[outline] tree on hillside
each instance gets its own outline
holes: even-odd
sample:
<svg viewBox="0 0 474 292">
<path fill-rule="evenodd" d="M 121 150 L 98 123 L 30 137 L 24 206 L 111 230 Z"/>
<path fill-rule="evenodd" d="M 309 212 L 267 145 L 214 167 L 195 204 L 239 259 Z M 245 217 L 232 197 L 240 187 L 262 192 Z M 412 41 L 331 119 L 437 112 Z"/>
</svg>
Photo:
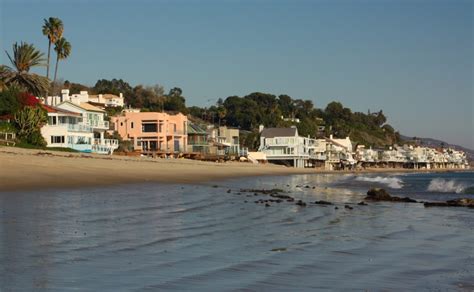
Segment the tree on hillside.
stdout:
<svg viewBox="0 0 474 292">
<path fill-rule="evenodd" d="M 63 37 L 62 37 L 56 41 L 54 50 L 55 50 L 57 55 L 56 62 L 54 78 L 53 82 L 55 82 L 57 77 L 58 64 L 60 60 L 64 60 L 68 58 L 71 52 L 71 44 Z"/>
<path fill-rule="evenodd" d="M 121 93 L 123 93 L 125 97 L 130 96 L 133 90 L 132 86 L 128 83 L 125 81 L 121 79 L 115 79 L 115 78 L 111 80 L 102 79 L 97 81 L 93 88 L 94 91 L 98 94 L 111 94 L 118 95 Z"/>
<path fill-rule="evenodd" d="M 186 114 L 187 113 L 187 109 L 185 103 L 185 97 L 182 96 L 182 92 L 181 88 L 175 87 L 170 90 L 168 95 L 166 97 L 164 104 L 164 109 L 168 111 L 172 111 L 179 112 Z"/>
<path fill-rule="evenodd" d="M 82 84 L 70 82 L 71 81 L 65 80 L 62 86 L 62 88 L 69 89 L 71 95 L 72 94 L 79 94 L 81 90 L 82 91 L 88 91 L 89 94 L 94 94 L 95 92 L 92 88 Z"/>
<path fill-rule="evenodd" d="M 48 44 L 47 67 L 47 74 L 46 76 L 49 80 L 50 58 L 51 46 L 57 42 L 62 36 L 64 28 L 62 22 L 59 18 L 51 17 L 48 19 L 44 19 L 44 23 L 42 29 L 42 31 L 43 35 L 47 36 L 48 40 Z"/>
<path fill-rule="evenodd" d="M 1 66 L 0 73 L 0 79 L 3 85 L 7 87 L 15 85 L 33 94 L 38 96 L 42 93 L 46 92 L 49 86 L 49 80 L 45 77 L 29 72 L 32 67 L 45 66 L 43 54 L 32 45 L 24 42 L 19 43 L 21 44 L 15 43 L 13 46 L 13 55 L 10 55 L 7 51 L 6 53 L 11 63 L 13 68 L 3 65 Z"/>
</svg>

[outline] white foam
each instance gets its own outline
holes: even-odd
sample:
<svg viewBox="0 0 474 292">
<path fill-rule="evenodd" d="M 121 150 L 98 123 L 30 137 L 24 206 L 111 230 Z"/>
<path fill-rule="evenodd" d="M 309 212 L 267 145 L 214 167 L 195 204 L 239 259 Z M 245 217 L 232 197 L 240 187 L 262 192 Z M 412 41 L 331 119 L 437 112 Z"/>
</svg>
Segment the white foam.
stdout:
<svg viewBox="0 0 474 292">
<path fill-rule="evenodd" d="M 439 192 L 462 193 L 465 188 L 466 188 L 466 184 L 462 183 L 459 182 L 453 179 L 454 180 L 447 180 L 440 178 L 436 178 L 432 180 L 431 181 L 427 189 L 429 191 L 435 192 Z"/>
<path fill-rule="evenodd" d="M 362 177 L 360 176 L 356 178 L 357 181 L 372 182 L 384 184 L 391 188 L 396 189 L 401 189 L 403 186 L 403 182 L 400 178 L 396 177 L 383 177 L 379 176 L 375 177 Z"/>
</svg>

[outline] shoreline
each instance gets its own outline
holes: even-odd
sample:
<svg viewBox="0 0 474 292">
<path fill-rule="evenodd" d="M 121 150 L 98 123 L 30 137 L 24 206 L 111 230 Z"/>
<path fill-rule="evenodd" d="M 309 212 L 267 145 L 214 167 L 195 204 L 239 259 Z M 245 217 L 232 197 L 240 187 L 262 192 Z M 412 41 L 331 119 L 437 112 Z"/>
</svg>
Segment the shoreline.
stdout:
<svg viewBox="0 0 474 292">
<path fill-rule="evenodd" d="M 373 169 L 346 171 L 329 171 L 311 168 L 299 169 L 270 164 L 256 164 L 237 162 L 218 163 L 184 159 L 160 159 L 144 157 L 110 156 L 31 149 L 26 149 L 4 146 L 0 148 L 0 192 L 6 192 L 72 188 L 95 187 L 135 183 L 156 182 L 165 183 L 204 184 L 221 180 L 257 176 L 271 176 L 301 174 L 349 174 L 386 173 L 416 173 L 439 172 L 455 172 L 472 171 L 472 169 L 437 169 L 425 170 L 403 169 Z"/>
</svg>

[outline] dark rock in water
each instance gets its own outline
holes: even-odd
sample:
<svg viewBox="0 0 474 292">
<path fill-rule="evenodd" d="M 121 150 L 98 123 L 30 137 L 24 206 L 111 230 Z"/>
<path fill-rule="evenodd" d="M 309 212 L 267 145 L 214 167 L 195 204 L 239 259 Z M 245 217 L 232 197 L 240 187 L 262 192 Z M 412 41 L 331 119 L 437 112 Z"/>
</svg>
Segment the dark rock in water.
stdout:
<svg viewBox="0 0 474 292">
<path fill-rule="evenodd" d="M 337 206 L 333 209 L 338 210 L 339 208 Z"/>
<path fill-rule="evenodd" d="M 391 201 L 392 198 L 385 189 L 379 188 L 371 188 L 367 193 L 367 197 L 364 199 L 368 200 L 387 201 Z"/>
<path fill-rule="evenodd" d="M 315 189 L 317 187 L 313 186 L 312 189 Z"/>
<path fill-rule="evenodd" d="M 266 207 L 270 207 L 270 204 L 266 203 L 265 206 Z"/>
<path fill-rule="evenodd" d="M 380 201 L 401 202 L 405 202 L 416 203 L 417 201 L 413 199 L 406 197 L 402 198 L 393 196 L 390 196 L 386 190 L 381 188 L 371 188 L 367 193 L 367 197 L 366 195 L 365 200 Z"/>
<path fill-rule="evenodd" d="M 292 199 L 292 197 L 288 195 L 278 194 L 270 194 L 271 197 L 282 199 Z"/>
<path fill-rule="evenodd" d="M 231 189 L 229 189 L 228 188 L 227 193 L 231 193 Z"/>
<path fill-rule="evenodd" d="M 459 198 L 461 199 L 450 200 L 446 202 L 451 203 L 459 204 L 465 206 L 473 206 L 474 204 L 474 199 L 466 198 Z"/>
<path fill-rule="evenodd" d="M 308 185 L 306 185 L 305 188 L 310 188 L 310 186 Z"/>
<path fill-rule="evenodd" d="M 294 198 L 290 198 L 290 199 L 285 200 L 288 202 L 294 202 L 295 199 Z"/>
<path fill-rule="evenodd" d="M 244 203 L 247 203 L 249 201 L 245 200 Z"/>
<path fill-rule="evenodd" d="M 425 202 L 424 205 L 426 207 L 465 207 L 474 208 L 474 199 L 465 198 L 461 198 L 459 199 L 449 200 L 445 202 Z"/>
<path fill-rule="evenodd" d="M 301 200 L 298 200 L 296 204 L 297 205 L 301 207 L 305 207 L 308 205 L 306 203 Z"/>
<path fill-rule="evenodd" d="M 321 200 L 319 201 L 315 201 L 314 204 L 325 205 L 333 205 L 333 203 L 327 201 Z"/>
<path fill-rule="evenodd" d="M 354 208 L 348 205 L 345 205 L 344 208 L 347 209 L 351 210 Z"/>
<path fill-rule="evenodd" d="M 368 204 L 362 201 L 357 204 L 358 205 L 368 205 Z"/>
<path fill-rule="evenodd" d="M 211 187 L 215 188 L 218 188 L 218 185 L 214 185 Z"/>
<path fill-rule="evenodd" d="M 260 194 L 265 195 L 275 195 L 279 193 L 283 193 L 284 191 L 284 190 L 276 188 L 272 189 L 240 189 L 240 192 L 254 193 L 255 197 L 256 196 Z"/>
</svg>

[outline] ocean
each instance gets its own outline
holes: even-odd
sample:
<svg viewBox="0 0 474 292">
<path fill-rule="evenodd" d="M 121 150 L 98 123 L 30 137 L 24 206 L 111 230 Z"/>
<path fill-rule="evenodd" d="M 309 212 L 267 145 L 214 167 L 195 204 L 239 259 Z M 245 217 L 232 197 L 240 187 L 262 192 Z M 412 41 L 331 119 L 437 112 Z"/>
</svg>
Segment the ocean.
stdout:
<svg viewBox="0 0 474 292">
<path fill-rule="evenodd" d="M 368 202 L 367 206 L 357 205 L 370 187 L 384 187 L 390 194 L 425 201 L 445 200 L 463 197 L 474 198 L 474 193 L 466 194 L 465 190 L 474 185 L 474 172 L 459 173 L 387 174 L 321 174 L 242 178 L 196 185 L 185 185 L 150 183 L 93 188 L 5 193 L 0 193 L 0 291 L 25 291 L 36 290 L 59 291 L 172 291 L 176 290 L 211 291 L 332 291 L 336 290 L 393 291 L 474 291 L 474 209 L 450 207 L 426 207 L 417 203 Z M 270 202 L 268 207 L 255 201 L 271 197 L 240 191 L 244 189 L 281 189 L 296 199 L 309 204 L 305 208 L 292 202 Z M 309 205 L 317 200 L 331 201 L 334 205 Z"/>
</svg>

